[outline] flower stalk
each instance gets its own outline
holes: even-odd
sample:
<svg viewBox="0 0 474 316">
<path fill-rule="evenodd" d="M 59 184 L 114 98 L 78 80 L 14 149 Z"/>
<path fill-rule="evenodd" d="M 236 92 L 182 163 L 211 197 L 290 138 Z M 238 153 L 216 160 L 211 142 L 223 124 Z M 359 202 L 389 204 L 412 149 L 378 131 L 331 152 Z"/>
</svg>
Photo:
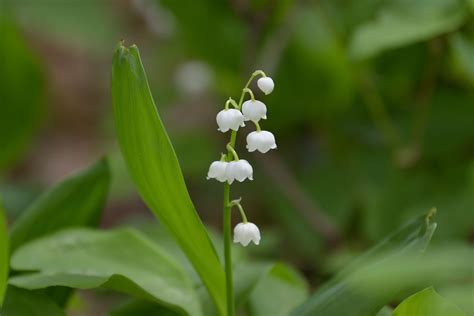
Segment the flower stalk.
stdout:
<svg viewBox="0 0 474 316">
<path fill-rule="evenodd" d="M 247 148 L 249 152 L 257 150 L 263 153 L 276 148 L 274 136 L 270 132 L 261 130 L 258 120 L 266 118 L 267 109 L 264 103 L 255 99 L 255 95 L 249 86 L 256 77 L 261 76 L 257 83 L 260 90 L 266 94 L 271 93 L 274 87 L 273 80 L 260 70 L 256 70 L 251 76 L 242 90 L 238 103 L 231 98 L 226 101 L 223 109 L 217 114 L 216 119 L 219 131 L 224 133 L 231 130 L 230 139 L 226 146 L 227 153 L 221 155 L 220 160 L 212 162 L 208 171 L 207 180 L 212 178 L 224 183 L 223 210 L 224 258 L 226 285 L 227 316 L 235 316 L 235 303 L 233 283 L 232 260 L 232 230 L 231 211 L 234 206 L 238 207 L 242 220 L 234 229 L 234 237 L 233 242 L 247 246 L 252 242 L 257 246 L 260 242 L 260 231 L 256 225 L 248 221 L 241 203 L 241 199 L 230 201 L 230 186 L 236 179 L 239 183 L 248 180 L 253 180 L 253 168 L 247 160 L 240 159 L 235 149 L 235 145 L 239 128 L 245 126 L 244 121 L 252 121 L 255 125 L 256 131 L 249 134 L 247 138 Z M 250 95 L 250 100 L 243 102 L 246 94 Z"/>
</svg>

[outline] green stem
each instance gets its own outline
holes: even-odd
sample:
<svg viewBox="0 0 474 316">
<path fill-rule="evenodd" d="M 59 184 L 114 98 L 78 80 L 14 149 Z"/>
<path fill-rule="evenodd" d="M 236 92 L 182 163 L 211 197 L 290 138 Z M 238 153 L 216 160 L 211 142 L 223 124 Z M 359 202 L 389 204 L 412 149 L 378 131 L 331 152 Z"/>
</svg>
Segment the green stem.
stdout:
<svg viewBox="0 0 474 316">
<path fill-rule="evenodd" d="M 254 72 L 249 79 L 243 89 L 242 92 L 241 96 L 239 100 L 239 109 L 241 108 L 245 94 L 249 86 L 253 80 L 253 79 L 259 75 L 266 76 L 263 71 L 259 70 L 258 70 Z M 255 99 L 253 98 L 252 98 L 253 100 Z M 249 90 L 251 91 L 250 88 Z M 253 94 L 252 95 L 253 97 Z"/>
<path fill-rule="evenodd" d="M 248 222 L 245 212 L 240 202 L 241 202 L 241 198 L 231 201 L 229 205 L 230 205 L 231 209 L 233 208 L 231 207 L 237 206 L 240 212 L 243 222 L 246 223 Z"/>
<path fill-rule="evenodd" d="M 253 122 L 255 125 L 257 131 L 260 132 L 261 130 L 261 128 L 258 122 L 254 121 Z"/>
<path fill-rule="evenodd" d="M 243 209 L 243 208 L 240 203 L 238 203 L 236 204 L 241 214 L 242 219 L 244 223 L 247 223 L 248 221 L 245 213 Z"/>
<path fill-rule="evenodd" d="M 239 159 L 237 152 L 236 152 L 233 147 L 229 142 L 226 147 L 229 153 L 230 152 L 233 156 L 235 161 L 238 161 Z"/>
<path fill-rule="evenodd" d="M 256 101 L 255 100 L 254 94 L 253 93 L 251 89 L 249 88 L 244 88 L 243 91 L 244 94 L 247 93 L 250 95 L 252 102 Z"/>
<path fill-rule="evenodd" d="M 224 258 L 225 264 L 226 286 L 227 310 L 227 316 L 235 316 L 235 308 L 232 267 L 231 240 L 231 217 L 230 194 L 230 185 L 227 181 L 224 185 L 224 212 L 223 221 L 224 243 Z M 237 131 L 232 131 L 229 143 L 227 145 L 227 161 L 231 161 L 235 157 L 236 153 L 234 149 L 237 135 Z M 252 74 L 242 91 L 237 108 L 239 111 L 241 108 L 246 90 L 256 76 L 261 75 L 266 75 L 261 71 L 257 71 Z M 232 104 L 231 101 L 228 102 Z"/>
<path fill-rule="evenodd" d="M 229 198 L 230 200 L 230 185 L 226 182 L 224 185 L 224 215 L 223 220 L 224 242 L 225 271 L 226 277 L 226 286 L 227 308 L 227 316 L 235 316 L 235 306 L 234 297 L 232 264 L 231 243 L 231 208 Z"/>
</svg>

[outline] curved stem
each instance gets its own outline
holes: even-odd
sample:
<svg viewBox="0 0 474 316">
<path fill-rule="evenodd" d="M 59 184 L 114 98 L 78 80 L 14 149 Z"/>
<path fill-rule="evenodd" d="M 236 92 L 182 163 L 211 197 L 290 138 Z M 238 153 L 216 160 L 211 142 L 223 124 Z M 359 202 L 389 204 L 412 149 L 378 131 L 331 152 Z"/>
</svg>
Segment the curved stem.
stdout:
<svg viewBox="0 0 474 316">
<path fill-rule="evenodd" d="M 229 109 L 229 104 L 231 104 L 235 109 L 239 109 L 238 104 L 231 98 L 229 98 L 226 102 L 225 104 L 225 108 L 226 110 Z"/>
<path fill-rule="evenodd" d="M 255 76 L 261 75 L 262 77 L 266 77 L 266 74 L 261 70 L 257 70 L 253 72 L 252 76 L 257 77 Z"/>
<path fill-rule="evenodd" d="M 253 93 L 251 89 L 246 87 L 246 88 L 243 89 L 243 92 L 244 94 L 247 93 L 250 95 L 252 101 L 255 101 L 255 98 Z"/>
<path fill-rule="evenodd" d="M 255 125 L 257 131 L 260 132 L 261 130 L 261 128 L 258 122 L 254 121 L 253 122 Z"/>
<path fill-rule="evenodd" d="M 241 198 L 234 200 L 232 200 L 229 205 L 230 205 L 231 209 L 233 206 L 237 206 L 240 212 L 243 222 L 246 223 L 248 222 L 245 212 L 240 202 L 241 202 Z"/>
<path fill-rule="evenodd" d="M 246 215 L 243 209 L 243 208 L 240 203 L 238 203 L 236 204 L 240 212 L 243 222 L 246 223 L 248 222 Z"/>
<path fill-rule="evenodd" d="M 237 109 L 240 109 L 242 105 L 244 96 L 245 96 L 246 91 L 255 77 L 256 77 L 259 75 L 265 76 L 265 74 L 260 70 L 256 71 L 251 75 L 251 76 L 244 87 L 241 94 L 238 105 L 240 107 Z"/>
<path fill-rule="evenodd" d="M 228 143 L 226 146 L 227 150 L 232 154 L 235 161 L 238 161 L 239 159 L 237 152 L 236 152 L 231 144 L 232 143 Z"/>
</svg>

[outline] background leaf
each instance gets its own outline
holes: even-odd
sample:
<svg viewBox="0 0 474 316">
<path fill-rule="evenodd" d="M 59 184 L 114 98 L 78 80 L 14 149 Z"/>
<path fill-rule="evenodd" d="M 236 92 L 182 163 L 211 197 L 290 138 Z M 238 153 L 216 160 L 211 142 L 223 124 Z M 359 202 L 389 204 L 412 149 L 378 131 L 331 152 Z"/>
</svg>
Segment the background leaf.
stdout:
<svg viewBox="0 0 474 316">
<path fill-rule="evenodd" d="M 405 0 L 397 0 L 389 2 L 377 13 L 377 17 L 373 20 L 359 26 L 354 33 L 350 47 L 350 52 L 353 57 L 358 58 L 363 58 L 370 57 L 384 50 L 405 46 L 418 41 L 425 40 L 444 33 L 454 30 L 459 27 L 466 17 L 467 13 L 466 7 L 462 1 L 454 0 L 421 0 L 417 1 Z"/>
<path fill-rule="evenodd" d="M 46 316 L 44 315 L 53 316 L 65 316 L 65 314 L 60 307 L 55 304 L 56 303 L 43 294 L 29 291 L 11 286 L 9 286 L 3 307 L 1 311 L 1 315 L 6 316 Z"/>
<path fill-rule="evenodd" d="M 7 287 L 7 283 L 9 267 L 9 261 L 8 250 L 9 248 L 8 241 L 7 222 L 6 224 L 5 213 L 1 201 L 0 202 L 0 308 L 2 305 L 5 293 Z"/>
<path fill-rule="evenodd" d="M 375 314 L 388 302 L 396 298 L 399 293 L 407 289 L 402 286 L 384 289 L 383 295 L 375 295 L 378 293 L 373 293 L 369 295 L 361 289 L 360 284 L 365 281 L 358 278 L 352 279 L 357 272 L 370 262 L 376 266 L 383 265 L 397 259 L 396 254 L 414 253 L 418 254 L 425 249 L 429 242 L 436 227 L 436 223 L 430 223 L 434 210 L 427 214 L 419 217 L 385 239 L 374 247 L 361 257 L 356 260 L 331 281 L 313 294 L 311 298 L 290 315 L 295 316 L 318 315 L 323 316 L 342 315 L 365 316 Z M 391 256 L 386 256 L 388 252 Z"/>
<path fill-rule="evenodd" d="M 428 288 L 409 297 L 400 304 L 393 312 L 393 316 L 423 316 L 427 315 L 432 316 L 466 316 L 463 312 L 453 304 L 441 296 L 432 288 Z"/>
<path fill-rule="evenodd" d="M 73 175 L 67 178 L 45 192 L 30 205 L 20 216 L 14 223 L 11 230 L 11 250 L 12 254 L 19 246 L 29 241 L 67 227 L 94 226 L 97 224 L 106 199 L 110 181 L 109 167 L 107 162 L 104 158 L 92 166 Z"/>
<path fill-rule="evenodd" d="M 11 278 L 10 283 L 16 286 L 29 289 L 39 289 L 52 286 L 66 286 L 74 288 L 86 289 L 102 287 L 130 294 L 138 298 L 149 299 L 160 304 L 171 307 L 176 311 L 185 312 L 190 315 L 201 315 L 201 309 L 191 280 L 176 261 L 156 245 L 134 230 L 97 231 L 84 229 L 64 231 L 32 242 L 20 248 L 14 253 L 11 262 L 13 268 L 19 270 L 39 271 L 37 273 L 22 275 Z"/>
<path fill-rule="evenodd" d="M 139 300 L 132 300 L 115 309 L 108 314 L 110 316 L 127 316 L 148 315 L 171 316 L 175 316 L 179 315 L 179 314 L 162 306 L 160 306 L 155 303 L 149 301 Z"/>
<path fill-rule="evenodd" d="M 277 264 L 263 278 L 257 285 L 251 294 L 249 303 L 250 315 L 255 316 L 265 316 L 269 315 L 276 316 L 287 316 L 296 307 L 306 300 L 308 293 L 308 287 L 306 282 L 300 274 L 288 266 L 283 264 Z"/>
<path fill-rule="evenodd" d="M 0 12 L 0 27 L 2 40 L 0 42 L 0 59 L 2 63 L 2 69 L 0 73 L 0 98 L 1 102 L 0 111 L 0 172 L 10 166 L 25 150 L 35 135 L 37 129 L 42 121 L 44 109 L 44 80 L 42 70 L 36 57 L 30 50 L 15 25 L 6 14 L 2 4 L 2 12 Z"/>
<path fill-rule="evenodd" d="M 130 174 L 135 183 L 140 194 L 146 203 L 160 221 L 172 234 L 189 259 L 207 287 L 221 315 L 224 311 L 225 303 L 225 294 L 224 273 L 215 250 L 203 225 L 190 199 L 175 153 L 153 101 L 148 85 L 137 47 L 133 46 L 129 48 L 120 45 L 115 52 L 112 75 L 112 89 L 116 130 L 121 149 Z"/>
<path fill-rule="evenodd" d="M 474 84 L 474 62 L 472 58 L 474 51 L 474 36 L 471 34 L 465 34 L 458 32 L 453 34 L 449 38 L 449 42 L 451 50 L 453 61 L 454 70 L 469 81 L 472 84 Z"/>
</svg>

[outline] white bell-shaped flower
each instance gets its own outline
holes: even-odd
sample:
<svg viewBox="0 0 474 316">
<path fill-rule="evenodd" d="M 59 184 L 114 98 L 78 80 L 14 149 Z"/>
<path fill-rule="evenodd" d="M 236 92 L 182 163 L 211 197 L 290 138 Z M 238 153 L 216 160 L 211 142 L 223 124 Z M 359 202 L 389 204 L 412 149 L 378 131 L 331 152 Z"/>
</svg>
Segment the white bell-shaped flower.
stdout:
<svg viewBox="0 0 474 316">
<path fill-rule="evenodd" d="M 234 180 L 241 182 L 248 178 L 248 179 L 253 180 L 253 169 L 251 165 L 249 164 L 247 160 L 241 159 L 240 160 L 234 161 L 229 162 L 226 168 L 225 174 L 226 178 L 226 180 L 230 183 L 228 184 L 232 184 Z"/>
<path fill-rule="evenodd" d="M 253 152 L 253 151 L 257 150 L 262 153 L 265 153 L 272 149 L 278 148 L 277 147 L 274 135 L 270 131 L 256 131 L 249 133 L 246 139 L 247 141 L 247 148 L 249 152 Z"/>
<path fill-rule="evenodd" d="M 240 223 L 235 226 L 234 231 L 234 237 L 233 239 L 234 243 L 240 243 L 244 246 L 247 246 L 253 240 L 254 244 L 259 245 L 261 237 L 260 232 L 257 226 L 254 224 L 250 222 L 245 222 L 247 223 Z"/>
<path fill-rule="evenodd" d="M 218 125 L 218 130 L 225 133 L 226 132 L 230 129 L 236 131 L 241 127 L 245 126 L 244 122 L 244 118 L 243 114 L 239 111 L 235 109 L 224 109 L 219 112 L 216 117 L 216 121 Z"/>
<path fill-rule="evenodd" d="M 209 171 L 208 170 L 207 178 L 208 180 L 212 178 L 217 180 L 221 182 L 223 182 L 227 181 L 226 172 L 226 168 L 228 164 L 228 162 L 224 161 L 215 161 L 210 164 Z"/>
<path fill-rule="evenodd" d="M 246 121 L 250 120 L 256 122 L 257 122 L 261 119 L 267 119 L 266 115 L 267 111 L 266 105 L 262 102 L 257 100 L 251 101 L 253 100 L 248 100 L 243 103 L 242 108 L 242 112 Z"/>
<path fill-rule="evenodd" d="M 267 95 L 271 93 L 273 91 L 274 87 L 274 83 L 271 77 L 263 77 L 259 79 L 258 78 L 257 84 L 261 91 L 265 93 Z"/>
</svg>

